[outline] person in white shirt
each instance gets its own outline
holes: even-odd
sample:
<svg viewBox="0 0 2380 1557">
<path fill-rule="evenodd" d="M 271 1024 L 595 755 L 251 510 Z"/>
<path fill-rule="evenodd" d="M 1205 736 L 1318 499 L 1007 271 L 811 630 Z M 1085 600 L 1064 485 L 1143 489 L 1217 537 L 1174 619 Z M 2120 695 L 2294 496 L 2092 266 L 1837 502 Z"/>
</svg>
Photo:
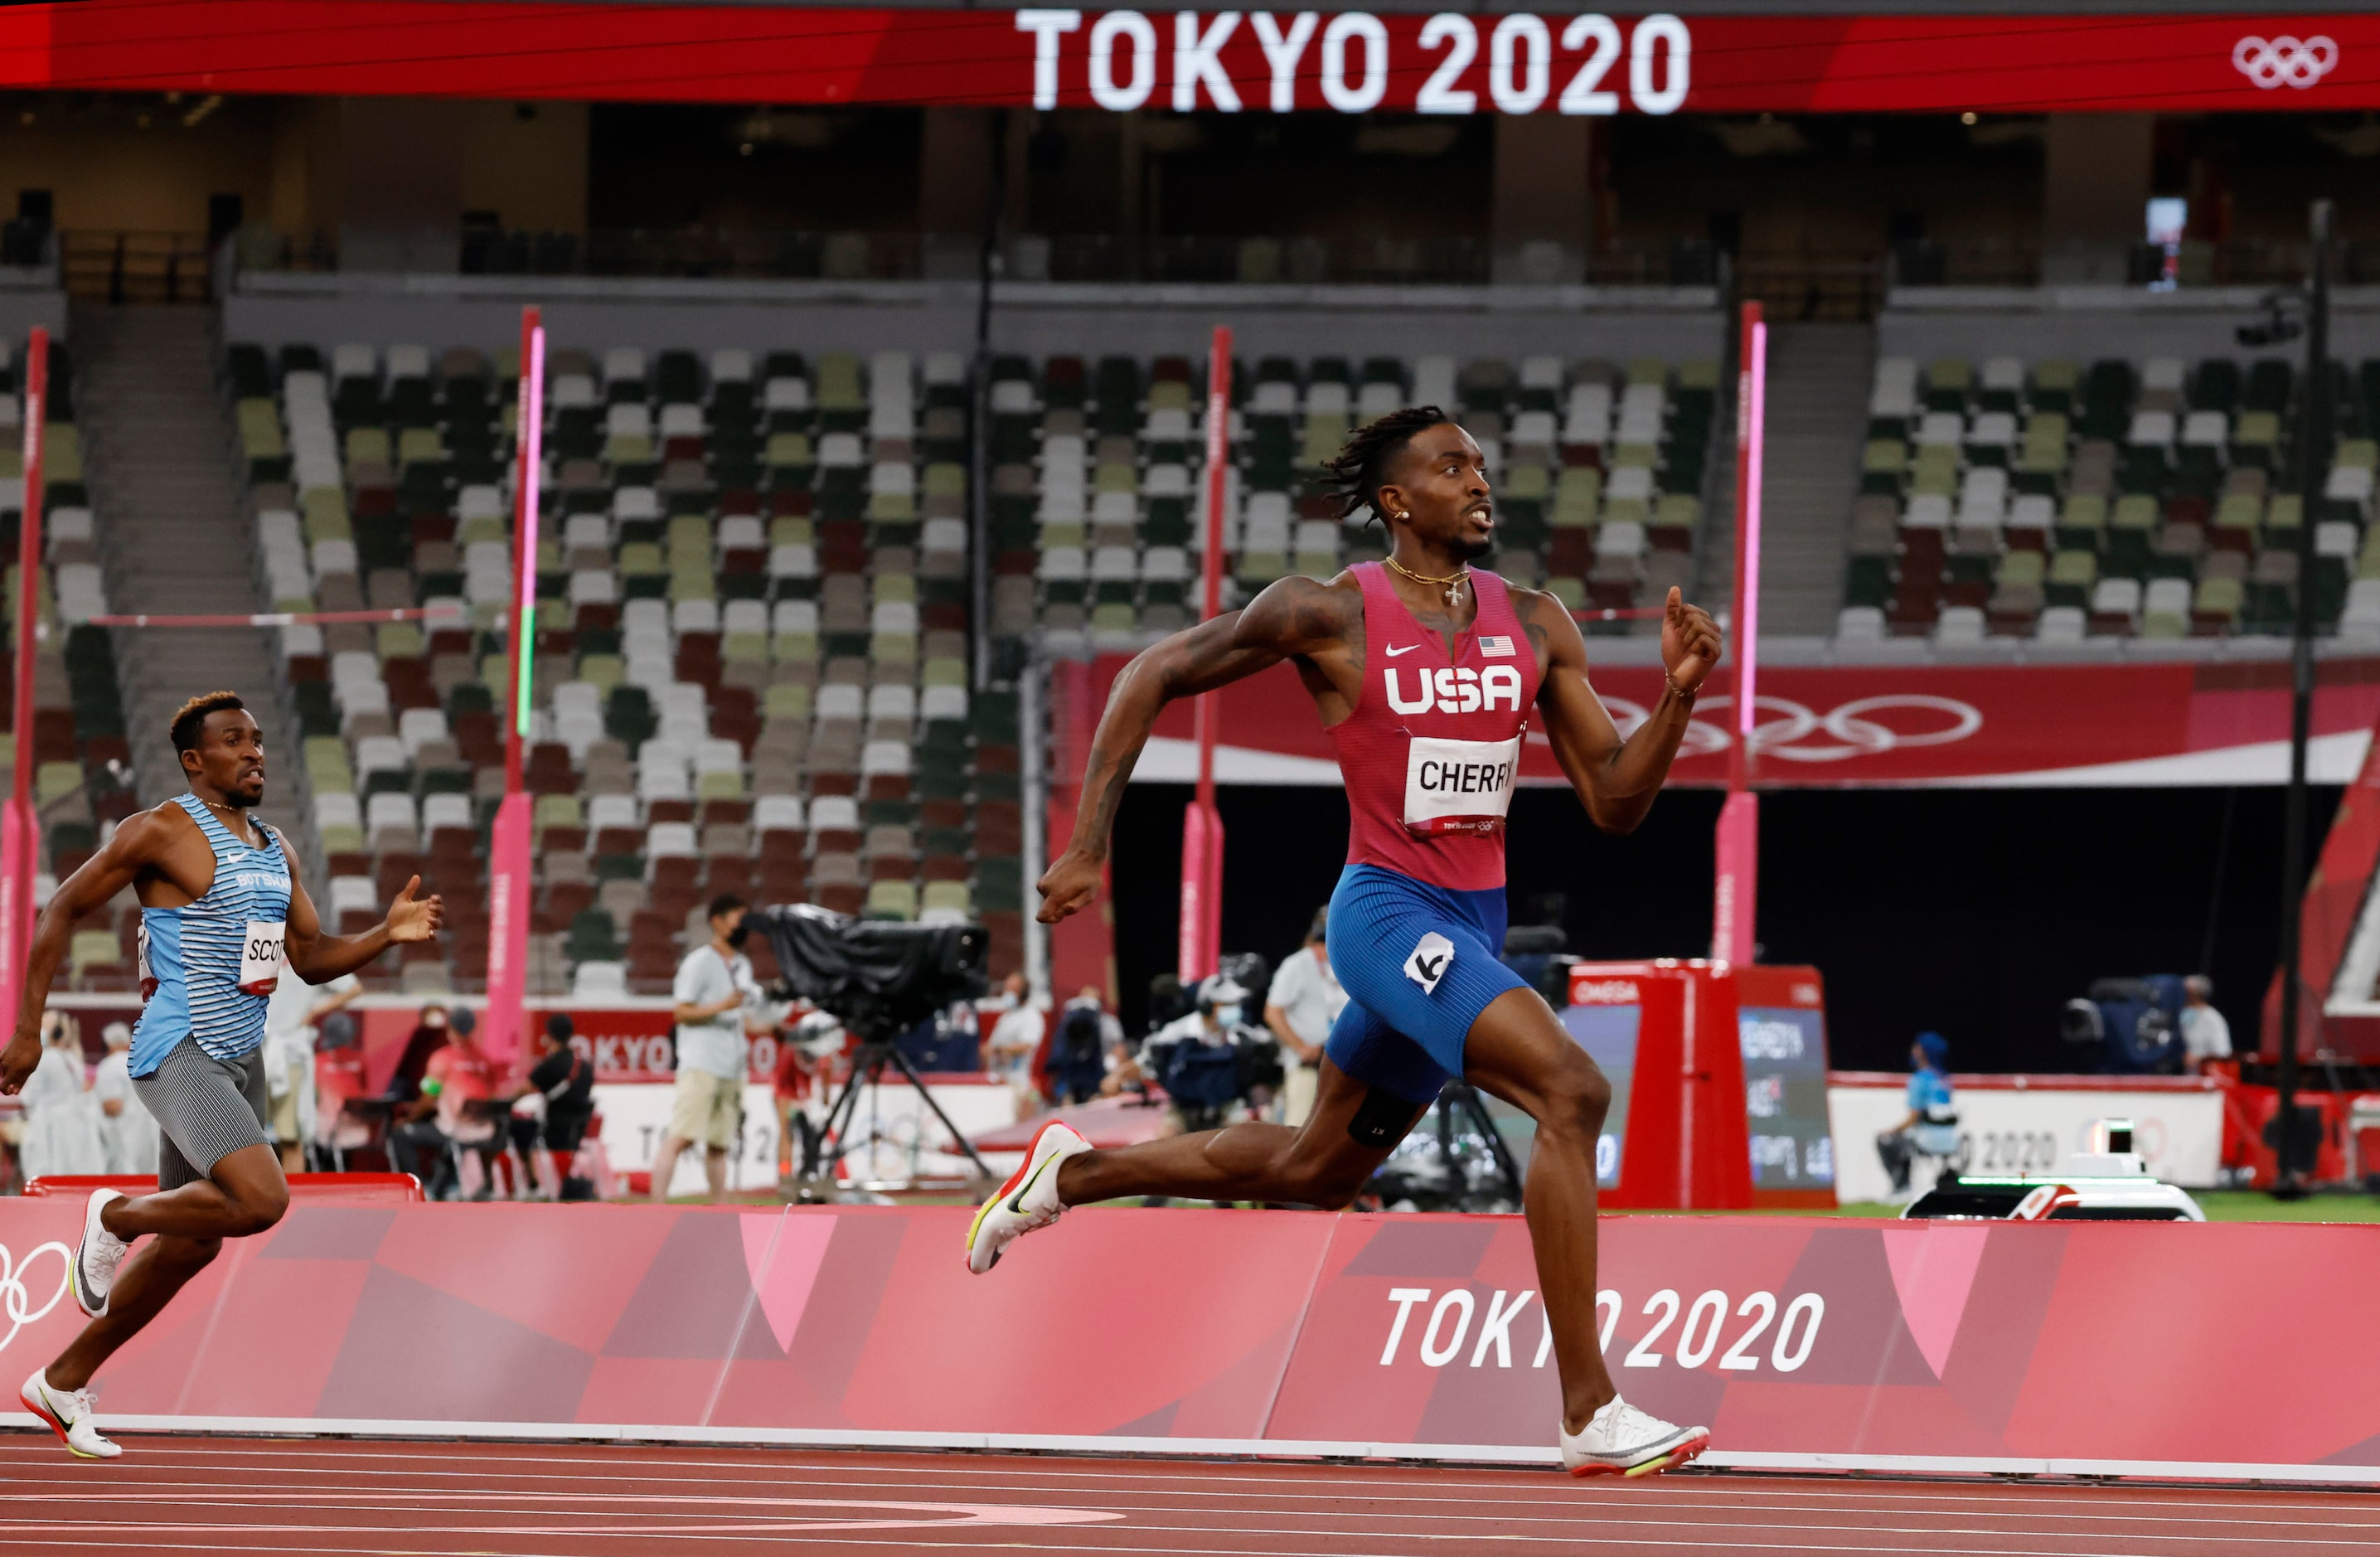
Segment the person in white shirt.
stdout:
<svg viewBox="0 0 2380 1557">
<path fill-rule="evenodd" d="M 1327 909 L 1317 911 L 1304 946 L 1283 961 L 1269 985 L 1262 1017 L 1281 1046 L 1285 1070 L 1281 1123 L 1291 1127 L 1301 1125 L 1311 1112 L 1316 1095 L 1322 1046 L 1348 998 L 1330 964 L 1326 950 Z"/>
<path fill-rule="evenodd" d="M 2232 1058 L 2233 1050 L 2227 1019 L 2211 1003 L 2212 980 L 2204 975 L 2192 975 L 2184 979 L 2186 1004 L 2180 1016 L 2179 1025 L 2189 1067 L 2203 1072 L 2214 1062 Z"/>
<path fill-rule="evenodd" d="M 1247 1118 L 1238 1051 L 1243 1040 L 1258 1037 L 1245 1023 L 1247 991 L 1226 973 L 1208 976 L 1197 987 L 1194 1009 L 1148 1035 L 1132 1064 L 1139 1075 L 1164 1087 L 1171 1103 L 1163 1134 L 1177 1134 L 1216 1127 L 1224 1121 Z"/>
<path fill-rule="evenodd" d="M 321 985 L 310 985 L 287 969 L 285 959 L 284 971 L 267 1003 L 262 1059 L 273 1112 L 273 1126 L 285 1173 L 300 1171 L 304 1164 L 304 1144 L 314 1137 L 317 1125 L 313 1060 L 316 1026 L 328 1016 L 351 1004 L 364 991 L 357 976 L 348 973 Z"/>
<path fill-rule="evenodd" d="M 1043 1040 L 1047 1024 L 1045 1011 L 1035 1001 L 1023 973 L 1011 973 L 1002 982 L 999 1001 L 989 1007 L 1001 1012 L 988 1040 L 989 1069 L 1007 1081 L 1015 1096 L 1020 1116 L 1038 1102 L 1031 1079 L 1032 1062 Z"/>
<path fill-rule="evenodd" d="M 108 1174 L 153 1175 L 157 1172 L 159 1132 L 154 1117 L 145 1107 L 138 1106 L 128 1064 L 132 1028 L 122 1021 L 107 1025 L 103 1034 L 108 1052 L 97 1066 L 91 1091 L 102 1113 L 101 1127 Z"/>
<path fill-rule="evenodd" d="M 709 904 L 710 941 L 682 960 L 674 987 L 676 1064 L 673 1107 L 666 1137 L 651 1169 L 650 1198 L 666 1202 L 679 1154 L 696 1141 L 703 1144 L 710 1199 L 718 1200 L 726 1193 L 729 1156 L 739 1137 L 747 1071 L 747 1029 L 762 1019 L 762 995 L 742 946 L 748 935 L 745 902 L 732 894 L 722 894 Z"/>
<path fill-rule="evenodd" d="M 27 1115 L 21 1162 L 24 1177 L 94 1174 L 105 1172 L 106 1155 L 99 1126 L 100 1111 L 87 1089 L 83 1057 L 76 1025 L 61 1012 L 44 1014 L 41 1058 L 19 1093 Z"/>
</svg>

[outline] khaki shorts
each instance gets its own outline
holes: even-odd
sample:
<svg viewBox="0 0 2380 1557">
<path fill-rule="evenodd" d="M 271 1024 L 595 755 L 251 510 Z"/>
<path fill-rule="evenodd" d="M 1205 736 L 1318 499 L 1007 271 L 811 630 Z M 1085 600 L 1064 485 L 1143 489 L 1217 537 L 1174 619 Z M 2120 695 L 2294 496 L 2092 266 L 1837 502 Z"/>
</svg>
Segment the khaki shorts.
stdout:
<svg viewBox="0 0 2380 1557">
<path fill-rule="evenodd" d="M 1283 1108 L 1281 1124 L 1293 1127 L 1303 1125 L 1311 1113 L 1317 1098 L 1318 1083 L 1318 1066 L 1296 1063 L 1286 1065 L 1283 1090 Z"/>
<path fill-rule="evenodd" d="M 722 1150 L 734 1148 L 741 1121 L 743 1084 L 740 1080 L 721 1077 L 702 1070 L 680 1069 L 675 1077 L 669 1134 L 682 1140 Z"/>
<path fill-rule="evenodd" d="M 272 1101 L 271 1125 L 276 1144 L 285 1146 L 300 1144 L 301 1137 L 298 1087 L 311 1084 L 301 1064 L 294 1063 L 290 1066 L 290 1086 L 288 1090 Z"/>
</svg>

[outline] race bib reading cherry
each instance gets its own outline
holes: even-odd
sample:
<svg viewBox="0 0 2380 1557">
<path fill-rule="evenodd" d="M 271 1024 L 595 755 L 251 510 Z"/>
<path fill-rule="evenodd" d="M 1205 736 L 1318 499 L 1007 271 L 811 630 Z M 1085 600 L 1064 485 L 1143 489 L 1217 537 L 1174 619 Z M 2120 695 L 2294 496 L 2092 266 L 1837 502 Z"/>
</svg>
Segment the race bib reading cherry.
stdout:
<svg viewBox="0 0 2380 1557">
<path fill-rule="evenodd" d="M 1517 736 L 1499 743 L 1415 737 L 1409 743 L 1403 822 L 1408 832 L 1424 835 L 1457 833 L 1492 833 L 1503 827 L 1514 785 L 1521 739 Z"/>
<path fill-rule="evenodd" d="M 238 986 L 243 992 L 256 996 L 269 996 L 274 991 L 283 960 L 286 923 L 278 921 L 249 923 L 243 940 Z"/>
</svg>

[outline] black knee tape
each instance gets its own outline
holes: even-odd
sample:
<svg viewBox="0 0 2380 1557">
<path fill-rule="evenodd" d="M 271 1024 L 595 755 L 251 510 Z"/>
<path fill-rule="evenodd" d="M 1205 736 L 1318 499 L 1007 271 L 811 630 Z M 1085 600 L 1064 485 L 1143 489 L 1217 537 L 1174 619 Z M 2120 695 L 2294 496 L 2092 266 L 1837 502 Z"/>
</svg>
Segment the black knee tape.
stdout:
<svg viewBox="0 0 2380 1557">
<path fill-rule="evenodd" d="M 1376 1087 L 1372 1087 L 1350 1121 L 1347 1132 L 1355 1142 L 1369 1148 L 1391 1147 L 1408 1132 L 1426 1106 Z"/>
</svg>

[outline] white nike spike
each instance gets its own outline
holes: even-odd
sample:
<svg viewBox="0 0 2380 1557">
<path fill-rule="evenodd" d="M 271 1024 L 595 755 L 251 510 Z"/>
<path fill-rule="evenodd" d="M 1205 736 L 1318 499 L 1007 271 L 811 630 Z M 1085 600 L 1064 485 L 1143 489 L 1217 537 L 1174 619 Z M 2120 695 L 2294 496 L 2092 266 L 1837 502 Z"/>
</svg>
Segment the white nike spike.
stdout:
<svg viewBox="0 0 2380 1557">
<path fill-rule="evenodd" d="M 978 1210 L 968 1231 L 967 1256 L 969 1271 L 978 1274 L 990 1271 L 1008 1245 L 1026 1233 L 1053 1223 L 1065 1210 L 1056 1191 L 1060 1167 L 1065 1159 L 1092 1150 L 1089 1142 L 1063 1122 L 1052 1121 L 1037 1133 L 1028 1148 L 1025 1162 Z"/>
</svg>

